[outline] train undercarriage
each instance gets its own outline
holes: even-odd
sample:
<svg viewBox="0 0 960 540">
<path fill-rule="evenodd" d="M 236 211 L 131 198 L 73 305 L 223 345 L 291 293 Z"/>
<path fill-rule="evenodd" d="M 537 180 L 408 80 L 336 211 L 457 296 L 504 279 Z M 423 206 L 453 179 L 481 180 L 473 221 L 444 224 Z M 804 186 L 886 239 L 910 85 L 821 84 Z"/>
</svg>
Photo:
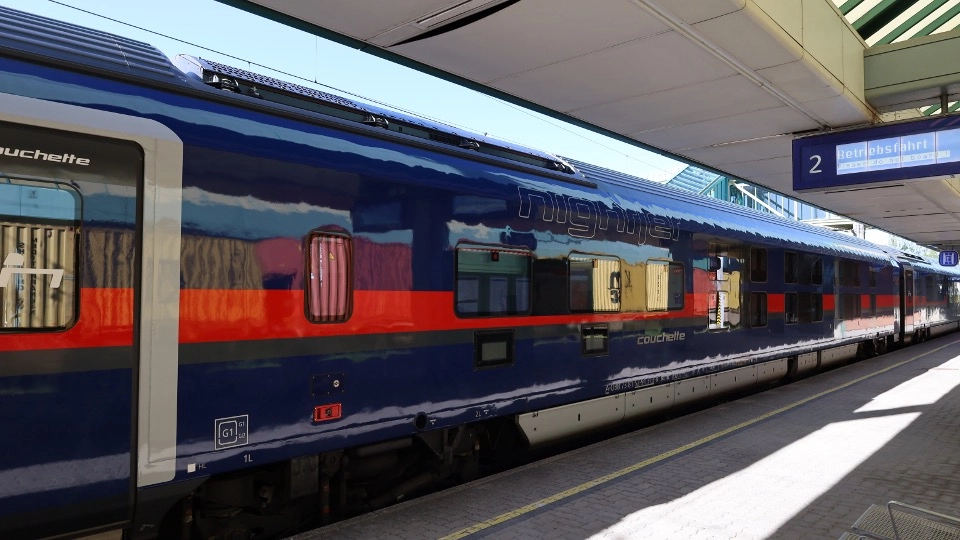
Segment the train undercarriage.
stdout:
<svg viewBox="0 0 960 540">
<path fill-rule="evenodd" d="M 211 478 L 169 510 L 160 527 L 159 538 L 168 539 L 244 540 L 278 538 L 368 512 L 426 493 L 472 480 L 481 476 L 482 459 L 490 459 L 495 452 L 510 452 L 497 444 L 505 439 L 501 432 L 512 428 L 507 420 L 495 420 L 484 424 L 465 426 L 420 433 L 414 436 L 333 452 L 297 458 L 286 462 Z M 509 440 L 517 440 L 514 433 Z"/>
</svg>

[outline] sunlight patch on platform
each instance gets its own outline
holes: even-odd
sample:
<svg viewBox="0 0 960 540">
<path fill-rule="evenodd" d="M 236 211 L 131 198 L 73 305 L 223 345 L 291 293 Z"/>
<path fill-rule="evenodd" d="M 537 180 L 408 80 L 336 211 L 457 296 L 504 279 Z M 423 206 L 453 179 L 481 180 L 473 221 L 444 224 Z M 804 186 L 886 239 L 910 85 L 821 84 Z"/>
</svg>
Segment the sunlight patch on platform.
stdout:
<svg viewBox="0 0 960 540">
<path fill-rule="evenodd" d="M 743 538 L 768 538 L 800 511 L 826 492 L 886 444 L 918 417 L 918 412 L 832 423 L 744 469 L 707 485 L 668 503 L 642 509 L 625 517 L 618 523 L 594 535 L 595 539 L 633 538 L 640 534 L 647 538 L 704 538 L 727 537 L 734 532 Z"/>
<path fill-rule="evenodd" d="M 952 359 L 877 396 L 868 403 L 853 412 L 861 413 L 921 406 L 933 404 L 954 388 L 960 385 L 960 355 Z"/>
</svg>

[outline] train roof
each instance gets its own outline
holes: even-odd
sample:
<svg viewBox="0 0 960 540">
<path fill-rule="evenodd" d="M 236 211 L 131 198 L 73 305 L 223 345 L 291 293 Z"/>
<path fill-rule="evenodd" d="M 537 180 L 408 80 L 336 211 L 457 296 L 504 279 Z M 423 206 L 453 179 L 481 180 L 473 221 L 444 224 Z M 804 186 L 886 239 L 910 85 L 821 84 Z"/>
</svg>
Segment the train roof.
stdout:
<svg viewBox="0 0 960 540">
<path fill-rule="evenodd" d="M 852 256 L 864 256 L 891 262 L 897 257 L 883 246 L 854 236 L 770 214 L 755 211 L 736 204 L 706 196 L 572 159 L 565 158 L 575 167 L 583 173 L 585 178 L 609 189 L 619 187 L 644 192 L 660 198 L 676 201 L 685 206 L 696 208 L 688 219 L 703 224 L 714 224 L 733 232 L 739 231 L 741 235 L 760 236 L 771 242 L 807 250 L 831 251 Z"/>
<path fill-rule="evenodd" d="M 916 268 L 923 268 L 930 271 L 951 276 L 960 279 L 960 267 L 955 266 L 951 267 L 941 265 L 938 261 L 931 258 L 906 252 L 893 247 L 883 246 L 883 249 L 898 261 L 903 263 L 907 263 Z"/>
<path fill-rule="evenodd" d="M 567 175 L 576 180 L 582 180 L 582 174 L 562 159 L 545 152 L 371 103 L 365 103 L 208 60 L 185 55 L 178 56 L 172 61 L 153 45 L 104 32 L 0 6 L 0 51 L 19 57 L 25 56 L 70 67 L 96 71 L 130 80 L 179 87 L 183 90 L 216 89 L 259 99 L 265 102 L 297 108 L 462 148 Z"/>
<path fill-rule="evenodd" d="M 125 76 L 166 83 L 185 82 L 185 78 L 160 51 L 151 45 L 116 35 L 0 6 L 0 51 L 13 52 L 18 56 L 32 56 L 78 67 L 82 66 Z"/>
</svg>

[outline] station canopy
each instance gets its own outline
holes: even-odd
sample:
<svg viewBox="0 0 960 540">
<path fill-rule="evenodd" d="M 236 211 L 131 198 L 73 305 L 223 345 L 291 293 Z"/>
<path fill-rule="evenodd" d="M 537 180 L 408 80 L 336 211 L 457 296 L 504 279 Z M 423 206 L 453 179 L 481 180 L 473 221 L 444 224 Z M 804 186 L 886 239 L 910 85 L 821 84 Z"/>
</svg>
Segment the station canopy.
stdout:
<svg viewBox="0 0 960 540">
<path fill-rule="evenodd" d="M 735 178 L 740 178 L 929 246 L 944 249 L 960 245 L 960 182 L 952 175 L 877 185 L 868 190 L 794 190 L 793 139 L 938 114 L 944 96 L 950 111 L 956 110 L 960 87 L 960 0 L 697 0 L 600 0 L 558 3 L 552 0 L 412 0 L 401 2 L 315 0 L 220 0 L 220 1 L 317 34 L 608 135 L 669 154 Z"/>
</svg>

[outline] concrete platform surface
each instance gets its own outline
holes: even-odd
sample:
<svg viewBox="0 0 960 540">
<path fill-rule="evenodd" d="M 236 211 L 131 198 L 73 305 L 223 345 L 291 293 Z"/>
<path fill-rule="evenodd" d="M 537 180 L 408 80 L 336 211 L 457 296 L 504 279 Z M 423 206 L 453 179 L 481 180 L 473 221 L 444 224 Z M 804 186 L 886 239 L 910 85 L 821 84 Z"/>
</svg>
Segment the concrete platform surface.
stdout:
<svg viewBox="0 0 960 540">
<path fill-rule="evenodd" d="M 359 539 L 486 538 L 535 539 L 777 539 L 839 538 L 870 505 L 895 500 L 952 516 L 960 514 L 960 335 L 952 334 L 679 418 L 461 486 L 296 536 L 296 540 L 327 538 Z"/>
</svg>

